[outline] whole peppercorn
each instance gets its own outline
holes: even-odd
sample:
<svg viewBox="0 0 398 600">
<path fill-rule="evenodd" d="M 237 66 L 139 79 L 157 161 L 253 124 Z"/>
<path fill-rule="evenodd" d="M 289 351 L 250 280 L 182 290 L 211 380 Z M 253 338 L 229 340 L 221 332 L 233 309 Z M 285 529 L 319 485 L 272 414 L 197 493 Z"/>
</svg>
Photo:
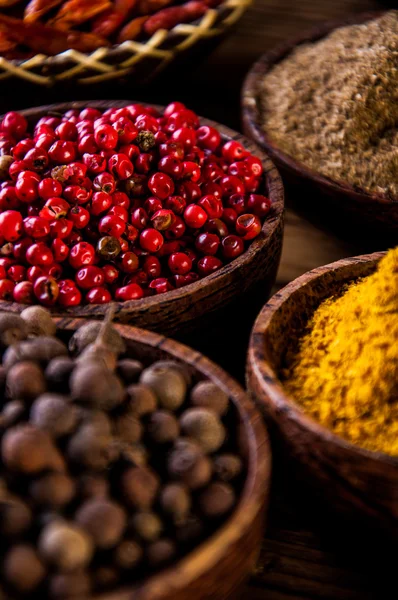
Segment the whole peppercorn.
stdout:
<svg viewBox="0 0 398 600">
<path fill-rule="evenodd" d="M 25 406 L 23 402 L 18 400 L 14 400 L 5 404 L 3 410 L 1 414 L 1 418 L 3 422 L 4 427 L 8 428 L 18 423 L 22 418 L 24 414 L 25 410 Z"/>
<path fill-rule="evenodd" d="M 75 520 L 84 530 L 88 532 L 97 547 L 104 549 L 113 547 L 118 543 L 122 536 L 126 525 L 126 516 L 125 512 L 121 506 L 109 500 L 94 498 L 85 502 L 78 510 L 75 516 Z"/>
<path fill-rule="evenodd" d="M 113 422 L 114 435 L 119 439 L 127 443 L 137 443 L 141 438 L 143 432 L 143 428 L 140 421 L 135 414 L 131 410 L 116 417 Z"/>
<path fill-rule="evenodd" d="M 80 415 L 81 423 L 85 425 L 89 425 L 95 428 L 99 435 L 111 436 L 112 432 L 112 425 L 111 420 L 107 414 L 103 411 L 99 410 L 94 410 L 90 408 L 80 408 Z"/>
<path fill-rule="evenodd" d="M 74 361 L 69 356 L 61 356 L 53 359 L 47 365 L 45 372 L 45 376 L 49 386 L 54 391 L 69 391 L 69 379 L 75 365 Z"/>
<path fill-rule="evenodd" d="M 21 318 L 25 321 L 29 335 L 40 336 L 54 336 L 56 332 L 56 326 L 48 310 L 40 306 L 30 306 L 21 311 Z"/>
<path fill-rule="evenodd" d="M 140 375 L 144 368 L 143 364 L 140 361 L 127 358 L 118 361 L 117 366 L 117 373 L 126 385 L 130 385 L 138 381 Z"/>
<path fill-rule="evenodd" d="M 243 468 L 242 459 L 238 456 L 233 454 L 229 454 L 225 453 L 218 456 L 214 457 L 213 463 L 215 472 L 220 479 L 225 482 L 228 482 L 234 479 L 241 473 Z"/>
<path fill-rule="evenodd" d="M 57 438 L 69 434 L 74 431 L 77 425 L 77 410 L 75 406 L 71 404 L 67 396 L 63 396 L 53 393 L 45 393 L 38 397 L 32 405 L 30 413 L 30 420 L 35 426 L 48 432 L 52 437 Z"/>
<path fill-rule="evenodd" d="M 30 508 L 18 498 L 13 496 L 7 495 L 4 499 L 2 498 L 0 502 L 0 533 L 5 536 L 12 537 L 19 535 L 25 531 L 31 526 L 32 518 L 32 514 Z"/>
<path fill-rule="evenodd" d="M 89 597 L 91 592 L 91 580 L 89 574 L 83 570 L 71 573 L 62 573 L 53 575 L 50 580 L 49 589 L 50 597 L 56 600 L 69 600 Z"/>
<path fill-rule="evenodd" d="M 156 498 L 160 485 L 158 476 L 152 470 L 147 467 L 130 467 L 123 472 L 120 481 L 121 491 L 125 502 L 138 510 L 149 510 L 152 506 Z"/>
<path fill-rule="evenodd" d="M 76 486 L 74 480 L 66 474 L 58 473 L 49 473 L 39 478 L 32 482 L 29 488 L 29 493 L 34 502 L 42 506 L 46 506 L 50 508 L 60 508 L 67 504 L 74 498 L 76 491 Z"/>
<path fill-rule="evenodd" d="M 235 503 L 235 494 L 233 489 L 229 484 L 218 482 L 214 482 L 202 491 L 198 500 L 201 511 L 206 518 L 217 518 L 222 516 L 231 510 Z"/>
<path fill-rule="evenodd" d="M 109 369 L 109 370 L 114 371 L 116 367 L 117 357 L 115 353 L 107 348 L 105 345 L 101 345 L 96 342 L 87 345 L 76 359 L 76 362 L 78 365 L 83 363 L 94 362 Z"/>
<path fill-rule="evenodd" d="M 190 397 L 192 405 L 196 407 L 201 407 L 208 408 L 214 411 L 217 415 L 222 416 L 227 412 L 229 401 L 228 395 L 218 386 L 209 380 L 207 381 L 201 381 L 192 389 Z"/>
<path fill-rule="evenodd" d="M 78 483 L 79 495 L 84 499 L 90 499 L 92 498 L 103 499 L 109 496 L 109 483 L 106 477 L 99 475 L 88 473 L 83 475 L 79 478 Z"/>
<path fill-rule="evenodd" d="M 73 353 L 79 354 L 88 345 L 94 342 L 97 338 L 102 326 L 102 322 L 91 321 L 82 326 L 74 333 L 69 342 L 69 350 Z M 126 346 L 124 341 L 118 332 L 113 327 L 109 327 L 106 332 L 103 340 L 109 348 L 111 350 L 117 354 L 123 354 L 126 350 Z"/>
<path fill-rule="evenodd" d="M 147 430 L 151 440 L 157 444 L 162 444 L 174 441 L 179 436 L 179 424 L 177 419 L 171 412 L 163 410 L 158 410 L 150 415 L 147 426 Z"/>
<path fill-rule="evenodd" d="M 71 437 L 67 447 L 67 457 L 78 466 L 94 470 L 102 470 L 107 468 L 114 457 L 112 443 L 112 437 L 102 432 L 92 424 L 87 424 L 81 426 L 75 434 Z"/>
<path fill-rule="evenodd" d="M 175 557 L 177 550 L 175 544 L 171 539 L 163 538 L 152 543 L 147 546 L 146 550 L 146 554 L 148 562 L 151 567 L 157 567 L 162 566 L 170 562 Z"/>
<path fill-rule="evenodd" d="M 93 553 L 93 544 L 88 534 L 82 529 L 74 524 L 60 521 L 53 521 L 44 527 L 39 537 L 38 544 L 39 552 L 42 558 L 49 564 L 53 566 L 58 570 L 67 572 L 81 569 L 87 566 L 91 560 Z"/>
<path fill-rule="evenodd" d="M 6 377 L 6 393 L 9 398 L 19 400 L 30 402 L 39 395 L 44 393 L 46 390 L 46 383 L 43 371 L 36 362 L 23 361 L 13 365 L 8 371 Z"/>
<path fill-rule="evenodd" d="M 181 484 L 175 483 L 171 483 L 164 486 L 161 491 L 160 498 L 160 504 L 161 508 L 165 514 L 171 517 L 176 524 L 184 522 L 190 511 L 191 507 L 191 497 L 188 488 Z"/>
<path fill-rule="evenodd" d="M 4 348 L 16 343 L 27 338 L 28 329 L 24 320 L 18 315 L 11 313 L 2 313 L 0 316 L 0 345 Z"/>
<path fill-rule="evenodd" d="M 191 374 L 188 369 L 185 365 L 176 361 L 170 360 L 160 360 L 155 362 L 158 368 L 171 369 L 176 370 L 182 374 L 188 387 L 190 387 L 192 383 L 192 378 Z"/>
<path fill-rule="evenodd" d="M 163 529 L 163 525 L 161 520 L 155 513 L 149 512 L 138 512 L 131 518 L 131 528 L 132 532 L 145 542 L 152 542 L 159 538 Z"/>
<path fill-rule="evenodd" d="M 127 391 L 129 398 L 129 406 L 134 413 L 138 416 L 143 416 L 154 412 L 157 408 L 157 399 L 153 391 L 149 386 L 141 384 L 133 384 L 128 387 Z"/>
<path fill-rule="evenodd" d="M 141 546 L 137 542 L 133 540 L 125 539 L 116 547 L 114 551 L 113 558 L 115 565 L 120 568 L 125 570 L 129 570 L 133 568 L 139 564 L 142 558 L 143 552 Z"/>
<path fill-rule="evenodd" d="M 3 356 L 3 365 L 7 370 L 16 363 L 23 361 L 35 361 L 46 365 L 49 361 L 58 356 L 68 355 L 67 348 L 61 341 L 53 337 L 43 336 L 23 341 L 9 347 L 5 352 Z"/>
<path fill-rule="evenodd" d="M 72 398 L 79 401 L 84 402 L 95 407 L 109 410 L 122 403 L 125 395 L 125 391 L 119 378 L 102 365 L 89 362 L 91 363 L 78 365 L 74 370 L 71 376 L 70 383 L 70 387 Z"/>
<path fill-rule="evenodd" d="M 225 429 L 215 413 L 210 410 L 203 408 L 192 408 L 187 410 L 181 415 L 180 420 L 181 429 L 185 435 L 194 439 L 200 445 L 204 452 L 209 453 L 215 452 L 221 447 L 225 440 L 226 434 Z"/>
<path fill-rule="evenodd" d="M 9 176 L 9 168 L 14 161 L 14 158 L 9 155 L 5 154 L 0 157 L 0 180 L 3 181 L 7 180 Z"/>
<path fill-rule="evenodd" d="M 110 236 L 103 236 L 98 240 L 96 250 L 97 254 L 106 260 L 112 260 L 116 258 L 120 254 L 121 250 L 121 246 L 119 241 L 116 237 Z"/>
<path fill-rule="evenodd" d="M 3 436 L 1 446 L 1 454 L 4 465 L 10 470 L 22 473 L 29 474 L 37 473 L 45 469 L 53 469 L 61 472 L 65 470 L 65 463 L 57 448 L 54 445 L 48 433 L 28 424 L 22 424 L 7 430 Z"/>
<path fill-rule="evenodd" d="M 193 490 L 198 489 L 204 486 L 210 481 L 212 473 L 212 467 L 211 462 L 208 457 L 204 455 L 203 451 L 195 441 L 181 438 L 175 442 L 174 447 L 168 458 L 167 465 L 168 471 L 172 478 L 179 480 Z"/>
<path fill-rule="evenodd" d="M 4 558 L 3 567 L 3 575 L 8 584 L 12 586 L 17 591 L 21 593 L 33 592 L 40 584 L 43 580 L 46 574 L 45 568 L 34 547 L 28 544 L 19 544 L 10 548 Z"/>
<path fill-rule="evenodd" d="M 156 145 L 155 135 L 150 131 L 146 130 L 141 130 L 138 135 L 134 141 L 139 147 L 142 152 L 147 152 Z"/>
<path fill-rule="evenodd" d="M 157 363 L 153 363 L 150 367 L 144 370 L 140 378 L 140 383 L 147 385 L 152 389 L 157 397 L 160 404 L 163 408 L 174 411 L 179 408 L 185 400 L 187 390 L 187 386 L 184 377 L 177 369 L 171 368 L 158 367 Z"/>
</svg>

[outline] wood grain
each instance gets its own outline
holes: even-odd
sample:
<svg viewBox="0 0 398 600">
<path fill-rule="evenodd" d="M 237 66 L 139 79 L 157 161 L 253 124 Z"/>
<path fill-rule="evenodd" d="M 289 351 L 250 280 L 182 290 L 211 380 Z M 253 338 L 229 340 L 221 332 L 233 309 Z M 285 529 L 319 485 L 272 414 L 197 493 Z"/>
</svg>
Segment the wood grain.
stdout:
<svg viewBox="0 0 398 600">
<path fill-rule="evenodd" d="M 95 600 L 182 600 L 207 600 L 215 597 L 219 600 L 225 600 L 231 596 L 246 578 L 256 561 L 262 536 L 270 482 L 271 451 L 260 413 L 239 385 L 220 368 L 196 351 L 157 334 L 123 325 L 114 325 L 126 342 L 128 355 L 139 359 L 145 364 L 160 359 L 172 359 L 184 363 L 191 371 L 194 381 L 207 378 L 215 383 L 228 394 L 237 411 L 242 437 L 241 446 L 247 457 L 248 474 L 238 506 L 226 523 L 222 526 L 205 542 L 175 565 L 150 578 L 140 585 L 103 595 Z M 87 321 L 80 319 L 56 319 L 59 331 L 73 331 Z"/>
</svg>

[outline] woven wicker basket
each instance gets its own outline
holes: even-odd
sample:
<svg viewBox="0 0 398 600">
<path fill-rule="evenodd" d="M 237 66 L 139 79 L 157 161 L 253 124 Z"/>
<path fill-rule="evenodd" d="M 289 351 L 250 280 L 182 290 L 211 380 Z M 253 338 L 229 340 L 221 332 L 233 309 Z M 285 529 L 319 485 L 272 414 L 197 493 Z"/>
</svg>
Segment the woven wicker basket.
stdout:
<svg viewBox="0 0 398 600">
<path fill-rule="evenodd" d="M 236 23 L 250 5 L 253 0 L 226 0 L 216 8 L 208 10 L 202 18 L 190 23 L 177 25 L 171 30 L 159 30 L 149 39 L 144 42 L 128 41 L 110 48 L 99 48 L 88 55 L 71 49 L 55 56 L 40 54 L 25 60 L 8 60 L 0 56 L 0 82 L 12 78 L 18 78 L 38 85 L 49 86 L 72 81 L 81 84 L 95 84 L 130 76 L 138 83 L 146 82 L 152 79 L 178 56 L 196 46 L 208 44 L 224 34 L 232 25 Z"/>
</svg>

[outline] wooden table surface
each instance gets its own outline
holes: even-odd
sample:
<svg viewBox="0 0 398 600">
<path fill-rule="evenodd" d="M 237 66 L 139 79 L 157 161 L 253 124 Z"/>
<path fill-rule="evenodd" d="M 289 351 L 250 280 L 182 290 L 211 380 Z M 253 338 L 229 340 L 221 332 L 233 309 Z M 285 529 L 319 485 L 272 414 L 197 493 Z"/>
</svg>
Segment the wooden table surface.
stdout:
<svg viewBox="0 0 398 600">
<path fill-rule="evenodd" d="M 291 482 L 291 477 L 279 463 L 275 467 L 269 523 L 257 569 L 244 590 L 241 600 L 388 600 L 398 598 L 397 582 L 391 576 L 396 570 L 397 549 L 384 542 L 377 542 L 365 531 L 349 532 L 349 526 L 342 521 L 325 530 L 323 525 L 331 520 L 329 513 L 318 510 L 302 496 L 301 481 Z M 203 64 L 188 73 L 167 79 L 143 91 L 114 85 L 103 92 L 102 98 L 127 98 L 162 103 L 175 99 L 185 102 L 201 114 L 235 128 L 240 129 L 240 88 L 246 72 L 259 55 L 277 43 L 323 20 L 340 18 L 350 13 L 383 8 L 382 3 L 375 0 L 256 0 L 233 32 Z M 289 209 L 287 210 L 284 249 L 276 287 L 280 287 L 311 268 L 363 252 L 368 248 L 339 239 L 334 235 L 318 228 Z M 0 100 L 0 108 L 8 109 L 60 100 L 56 92 L 42 90 L 30 94 L 28 103 L 25 95 L 11 96 L 5 93 Z M 61 95 L 63 100 L 94 97 L 89 90 L 78 90 L 74 88 Z"/>
</svg>

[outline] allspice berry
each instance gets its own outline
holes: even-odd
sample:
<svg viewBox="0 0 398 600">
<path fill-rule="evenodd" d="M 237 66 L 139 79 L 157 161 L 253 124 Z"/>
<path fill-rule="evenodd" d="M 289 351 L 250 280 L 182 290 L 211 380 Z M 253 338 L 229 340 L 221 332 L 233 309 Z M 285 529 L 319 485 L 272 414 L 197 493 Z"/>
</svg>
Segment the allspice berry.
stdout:
<svg viewBox="0 0 398 600">
<path fill-rule="evenodd" d="M 151 440 L 157 444 L 161 444 L 173 442 L 179 436 L 179 424 L 177 419 L 170 411 L 162 410 L 158 410 L 150 415 L 147 426 L 147 430 Z"/>
<path fill-rule="evenodd" d="M 7 430 L 3 436 L 1 446 L 1 454 L 4 465 L 10 470 L 26 474 L 34 474 L 46 469 L 51 469 L 61 472 L 65 470 L 65 463 L 63 458 L 53 443 L 48 433 L 39 429 L 32 425 L 28 424 L 22 424 Z"/>
<path fill-rule="evenodd" d="M 36 426 L 48 432 L 52 437 L 57 438 L 69 434 L 74 431 L 77 425 L 78 414 L 76 407 L 72 404 L 67 396 L 63 396 L 53 393 L 45 393 L 38 397 L 34 402 L 31 408 L 30 415 L 30 421 Z"/>
<path fill-rule="evenodd" d="M 26 324 L 29 334 L 35 336 L 54 336 L 56 332 L 56 325 L 48 310 L 38 305 L 26 307 L 21 313 L 21 317 Z"/>
<path fill-rule="evenodd" d="M 74 480 L 66 474 L 60 473 L 48 473 L 35 480 L 30 484 L 29 491 L 30 496 L 36 504 L 50 508 L 60 508 L 68 504 L 74 498 L 76 491 L 76 485 Z"/>
<path fill-rule="evenodd" d="M 141 444 L 131 444 L 123 442 L 120 442 L 120 454 L 122 459 L 126 462 L 132 465 L 137 466 L 146 466 L 148 462 L 148 452 L 146 448 Z"/>
<path fill-rule="evenodd" d="M 190 387 L 192 383 L 192 377 L 188 367 L 181 363 L 176 361 L 170 360 L 160 360 L 155 362 L 158 368 L 171 369 L 176 370 L 181 373 L 188 387 Z"/>
<path fill-rule="evenodd" d="M 128 467 L 122 474 L 120 481 L 121 491 L 125 502 L 138 510 L 150 510 L 156 498 L 160 485 L 158 476 L 149 467 Z"/>
<path fill-rule="evenodd" d="M 231 510 L 235 503 L 235 493 L 233 489 L 229 484 L 218 482 L 214 482 L 207 487 L 200 495 L 198 500 L 201 511 L 206 518 L 217 518 L 223 516 Z"/>
<path fill-rule="evenodd" d="M 32 522 L 32 512 L 28 505 L 18 498 L 11 495 L 8 495 L 0 500 L 0 532 L 2 536 L 10 537 L 17 536 L 28 530 Z"/>
<path fill-rule="evenodd" d="M 200 382 L 192 389 L 190 399 L 191 397 L 191 404 L 195 407 L 201 407 L 208 408 L 214 411 L 217 415 L 222 416 L 227 412 L 229 404 L 229 397 L 221 388 L 208 379 Z"/>
<path fill-rule="evenodd" d="M 140 441 L 143 431 L 142 424 L 135 414 L 131 410 L 120 415 L 116 416 L 113 422 L 113 431 L 115 436 L 119 439 L 125 442 L 134 444 Z"/>
<path fill-rule="evenodd" d="M 26 340 L 10 346 L 5 352 L 3 356 L 3 365 L 7 370 L 15 363 L 23 361 L 29 361 L 38 362 L 43 365 L 47 365 L 49 361 L 58 356 L 67 355 L 68 352 L 66 347 L 61 341 L 54 337 L 44 336 Z"/>
<path fill-rule="evenodd" d="M 116 370 L 118 375 L 123 381 L 126 386 L 130 385 L 137 382 L 140 375 L 144 368 L 143 364 L 140 361 L 132 359 L 126 358 L 118 361 L 117 363 Z"/>
<path fill-rule="evenodd" d="M 157 399 L 155 394 L 150 387 L 142 384 L 134 384 L 127 387 L 127 392 L 129 399 L 129 405 L 132 411 L 140 417 L 154 412 L 157 408 Z"/>
<path fill-rule="evenodd" d="M 238 456 L 234 454 L 225 453 L 215 457 L 214 458 L 213 462 L 215 474 L 223 481 L 228 482 L 233 480 L 242 472 L 243 466 L 242 459 Z"/>
<path fill-rule="evenodd" d="M 84 530 L 88 532 L 97 547 L 104 549 L 110 548 L 116 545 L 122 537 L 126 524 L 126 514 L 122 507 L 115 502 L 104 499 L 93 498 L 85 502 L 78 510 L 75 516 L 75 520 Z"/>
<path fill-rule="evenodd" d="M 173 411 L 179 408 L 183 403 L 185 399 L 187 391 L 187 385 L 184 377 L 178 369 L 172 368 L 166 368 L 162 366 L 158 367 L 156 362 L 143 371 L 140 377 L 140 383 L 147 385 L 153 390 L 162 408 Z"/>
<path fill-rule="evenodd" d="M 146 550 L 146 554 L 148 562 L 152 567 L 157 567 L 162 566 L 172 561 L 175 556 L 177 551 L 175 543 L 171 539 L 163 538 L 152 543 L 147 546 Z"/>
<path fill-rule="evenodd" d="M 39 552 L 42 558 L 49 564 L 61 571 L 72 571 L 84 568 L 88 565 L 91 560 L 93 553 L 93 544 L 91 538 L 83 529 L 72 523 L 53 521 L 43 528 L 38 541 Z"/>
<path fill-rule="evenodd" d="M 94 362 L 103 366 L 114 372 L 117 362 L 117 355 L 105 345 L 95 342 L 86 346 L 79 355 L 76 359 L 76 363 L 83 363 Z"/>
<path fill-rule="evenodd" d="M 26 339 L 28 334 L 28 329 L 24 320 L 18 315 L 9 312 L 0 314 L 0 346 L 4 348 Z"/>
<path fill-rule="evenodd" d="M 60 356 L 51 360 L 46 367 L 45 374 L 46 379 L 51 390 L 65 393 L 69 391 L 69 379 L 75 365 L 74 361 L 69 356 Z"/>
<path fill-rule="evenodd" d="M 91 498 L 102 499 L 109 497 L 109 482 L 105 476 L 98 475 L 90 473 L 86 473 L 79 478 L 78 483 L 79 495 L 84 499 L 93 499 Z"/>
<path fill-rule="evenodd" d="M 167 463 L 168 472 L 172 478 L 177 479 L 193 490 L 199 489 L 204 486 L 210 481 L 212 474 L 212 464 L 208 457 L 204 455 L 203 451 L 195 441 L 187 439 L 181 438 L 176 441 L 172 450 L 169 455 Z"/>
<path fill-rule="evenodd" d="M 29 361 L 23 361 L 15 364 L 8 370 L 6 378 L 6 393 L 9 398 L 29 402 L 33 400 L 39 395 L 45 392 L 47 387 L 43 371 L 37 363 Z"/>
<path fill-rule="evenodd" d="M 174 523 L 180 523 L 184 522 L 191 509 L 191 498 L 189 490 L 185 485 L 177 483 L 170 483 L 163 487 L 160 494 L 160 504 L 162 511 L 173 519 Z"/>
<path fill-rule="evenodd" d="M 78 328 L 69 341 L 69 350 L 73 353 L 80 354 L 86 346 L 96 341 L 97 338 L 102 326 L 102 322 L 91 321 Z M 126 350 L 125 342 L 118 332 L 112 327 L 108 327 L 105 333 L 103 340 L 111 351 L 112 351 L 116 354 L 123 354 Z"/>
<path fill-rule="evenodd" d="M 163 525 L 159 516 L 152 512 L 138 512 L 131 518 L 131 528 L 135 535 L 145 542 L 152 542 L 159 538 L 163 529 Z"/>
<path fill-rule="evenodd" d="M 8 428 L 16 424 L 21 420 L 24 415 L 26 408 L 23 402 L 19 400 L 13 400 L 4 405 L 1 415 L 4 427 Z"/>
<path fill-rule="evenodd" d="M 209 409 L 203 408 L 190 408 L 183 413 L 180 418 L 180 424 L 184 435 L 192 438 L 198 443 L 205 453 L 212 453 L 220 449 L 224 442 L 226 437 L 226 433 L 223 425 L 215 413 Z"/>
<path fill-rule="evenodd" d="M 70 384 L 70 390 L 73 399 L 90 405 L 99 409 L 110 410 L 123 402 L 125 395 L 125 391 L 119 378 L 101 364 L 89 363 L 78 364 L 71 375 Z"/>
<path fill-rule="evenodd" d="M 93 470 L 102 470 L 107 468 L 113 459 L 114 453 L 112 445 L 113 439 L 111 436 L 105 434 L 92 424 L 87 424 L 81 426 L 73 435 L 70 439 L 67 448 L 67 455 L 69 459 L 81 468 Z"/>
<path fill-rule="evenodd" d="M 129 570 L 137 566 L 140 562 L 142 558 L 143 552 L 142 548 L 135 540 L 125 539 L 115 548 L 113 556 L 115 565 L 120 568 L 124 570 Z"/>
<path fill-rule="evenodd" d="M 91 579 L 88 573 L 84 571 L 79 571 L 71 573 L 62 573 L 53 575 L 50 580 L 49 587 L 49 596 L 55 600 L 79 600 L 90 596 L 91 590 Z"/>
<path fill-rule="evenodd" d="M 44 579 L 46 574 L 46 570 L 34 547 L 28 544 L 18 544 L 10 548 L 4 557 L 3 568 L 3 575 L 8 584 L 12 586 L 17 591 L 21 593 L 26 593 L 33 592 L 40 584 Z"/>
</svg>

